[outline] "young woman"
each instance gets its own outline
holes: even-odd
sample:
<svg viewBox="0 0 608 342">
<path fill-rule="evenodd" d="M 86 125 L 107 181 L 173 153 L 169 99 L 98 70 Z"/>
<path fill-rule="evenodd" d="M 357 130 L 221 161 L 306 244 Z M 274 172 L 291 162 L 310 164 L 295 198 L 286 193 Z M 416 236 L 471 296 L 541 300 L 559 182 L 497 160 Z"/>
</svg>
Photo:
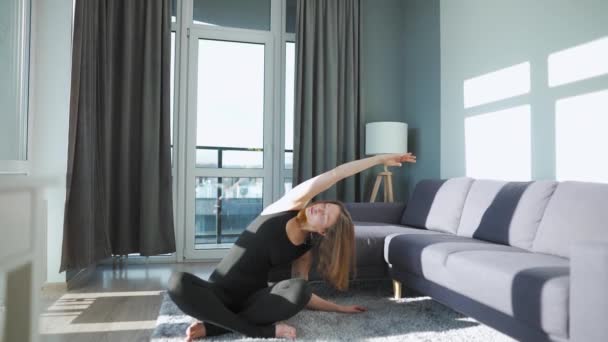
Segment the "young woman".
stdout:
<svg viewBox="0 0 608 342">
<path fill-rule="evenodd" d="M 365 308 L 357 305 L 341 306 L 313 295 L 306 282 L 312 262 L 311 250 L 313 235 L 320 238 L 318 270 L 329 283 L 341 291 L 347 289 L 350 271 L 354 268 L 354 227 L 350 215 L 341 202 L 335 201 L 320 201 L 308 204 L 311 199 L 341 180 L 378 164 L 400 167 L 402 162 L 415 162 L 417 158 L 410 153 L 402 154 L 385 154 L 346 163 L 300 184 L 269 206 L 248 226 L 216 268 L 207 281 L 185 272 L 174 272 L 169 281 L 169 296 L 183 312 L 197 319 L 187 330 L 187 340 L 231 332 L 238 332 L 251 337 L 265 337 L 296 338 L 296 329 L 290 326 L 276 323 L 289 318 L 306 307 L 317 310 L 351 313 L 364 312 Z M 292 263 L 293 278 L 268 286 L 268 273 L 273 267 Z"/>
</svg>

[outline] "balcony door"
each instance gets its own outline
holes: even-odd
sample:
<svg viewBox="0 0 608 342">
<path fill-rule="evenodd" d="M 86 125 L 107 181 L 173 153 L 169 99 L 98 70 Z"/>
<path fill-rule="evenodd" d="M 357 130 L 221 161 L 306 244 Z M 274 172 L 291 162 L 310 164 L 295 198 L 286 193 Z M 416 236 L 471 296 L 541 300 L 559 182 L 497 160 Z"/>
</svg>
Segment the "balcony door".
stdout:
<svg viewBox="0 0 608 342">
<path fill-rule="evenodd" d="M 188 79 L 188 106 L 186 118 L 186 126 L 185 229 L 184 255 L 186 259 L 210 259 L 221 258 L 243 230 L 273 199 L 273 168 L 272 145 L 275 124 L 273 124 L 273 67 L 273 38 L 257 32 L 235 34 L 211 29 L 191 29 L 189 36 Z"/>
</svg>

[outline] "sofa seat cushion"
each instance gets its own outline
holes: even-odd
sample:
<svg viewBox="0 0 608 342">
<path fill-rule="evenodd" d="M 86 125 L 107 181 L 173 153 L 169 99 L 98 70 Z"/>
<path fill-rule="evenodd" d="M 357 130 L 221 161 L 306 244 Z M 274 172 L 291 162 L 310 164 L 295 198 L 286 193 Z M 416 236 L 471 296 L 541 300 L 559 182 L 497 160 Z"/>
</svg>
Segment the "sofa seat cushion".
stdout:
<svg viewBox="0 0 608 342">
<path fill-rule="evenodd" d="M 452 254 L 457 252 L 481 250 L 488 251 L 510 251 L 514 250 L 521 251 L 525 251 L 519 248 L 491 243 L 466 237 L 442 233 L 430 234 L 433 231 L 409 229 L 408 231 L 400 234 L 389 235 L 385 240 L 385 262 L 389 264 L 398 271 L 403 271 L 415 274 L 430 279 L 443 274 L 446 260 Z"/>
<path fill-rule="evenodd" d="M 376 279 L 388 277 L 387 266 L 384 261 L 383 254 L 384 239 L 388 235 L 405 231 L 408 229 L 403 226 L 376 222 L 368 222 L 354 221 L 356 250 L 356 279 Z M 277 282 L 291 277 L 291 265 L 282 265 L 271 270 L 269 280 L 273 282 Z M 316 254 L 309 274 L 309 280 L 318 280 L 323 279 L 317 272 L 318 257 Z M 313 253 L 318 252 L 313 249 Z"/>
<path fill-rule="evenodd" d="M 383 255 L 384 241 L 386 236 L 397 233 L 403 233 L 412 228 L 406 228 L 405 226 L 371 222 L 359 222 L 355 221 L 354 224 L 355 228 L 356 248 L 356 253 L 357 257 L 356 264 L 358 268 L 364 266 L 376 266 L 384 268 L 386 266 Z M 423 231 L 420 229 L 414 229 L 417 231 Z"/>
<path fill-rule="evenodd" d="M 549 255 L 532 253 L 515 249 L 510 251 L 494 250 L 482 250 L 462 251 L 449 254 L 441 272 L 433 272 L 427 279 L 504 313 L 532 327 L 539 328 L 547 333 L 563 337 L 568 337 L 569 289 L 569 261 L 564 258 Z"/>
</svg>

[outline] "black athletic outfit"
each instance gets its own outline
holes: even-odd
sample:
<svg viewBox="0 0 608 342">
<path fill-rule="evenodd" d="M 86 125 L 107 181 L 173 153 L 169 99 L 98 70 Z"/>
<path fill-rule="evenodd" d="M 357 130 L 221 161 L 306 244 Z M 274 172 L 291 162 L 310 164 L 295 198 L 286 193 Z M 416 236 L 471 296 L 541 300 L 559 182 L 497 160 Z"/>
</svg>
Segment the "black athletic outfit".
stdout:
<svg viewBox="0 0 608 342">
<path fill-rule="evenodd" d="M 312 294 L 305 280 L 301 279 L 288 279 L 268 288 L 268 273 L 272 267 L 289 264 L 309 250 L 312 246 L 310 239 L 301 245 L 295 245 L 287 238 L 286 227 L 288 220 L 296 216 L 298 211 L 292 210 L 257 217 L 239 237 L 233 246 L 219 264 L 207 281 L 185 272 L 174 272 L 169 282 L 169 296 L 183 312 L 205 322 L 207 337 L 233 331 L 252 337 L 275 337 L 274 323 L 289 318 L 304 308 L 310 299 Z"/>
</svg>

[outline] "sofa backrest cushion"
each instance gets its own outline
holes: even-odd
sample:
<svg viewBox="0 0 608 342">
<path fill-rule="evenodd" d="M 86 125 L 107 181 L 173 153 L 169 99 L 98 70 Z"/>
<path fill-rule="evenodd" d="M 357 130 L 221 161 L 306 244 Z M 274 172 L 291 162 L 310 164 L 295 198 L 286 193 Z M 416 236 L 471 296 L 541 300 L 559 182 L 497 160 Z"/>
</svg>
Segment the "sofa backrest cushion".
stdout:
<svg viewBox="0 0 608 342">
<path fill-rule="evenodd" d="M 570 246 L 577 242 L 590 241 L 608 242 L 608 184 L 567 181 L 559 184 L 548 205 L 539 227 L 536 237 L 533 242 L 532 251 L 560 256 L 568 258 L 570 254 Z"/>
<path fill-rule="evenodd" d="M 373 203 L 365 202 L 345 202 L 344 204 L 350 215 L 353 221 L 385 223 L 399 225 L 406 205 L 402 202 L 371 202 Z"/>
<path fill-rule="evenodd" d="M 441 180 L 423 180 L 418 183 L 415 188 L 412 197 L 407 205 L 401 220 L 402 225 L 424 228 L 431 230 L 455 234 L 458 227 L 465 199 L 473 180 L 472 178 L 464 177 Z"/>
<path fill-rule="evenodd" d="M 476 180 L 472 185 L 466 200 L 457 234 L 478 239 L 517 247 L 530 250 L 539 225 L 549 200 L 558 184 L 554 181 L 516 182 L 510 182 L 491 180 Z"/>
</svg>

